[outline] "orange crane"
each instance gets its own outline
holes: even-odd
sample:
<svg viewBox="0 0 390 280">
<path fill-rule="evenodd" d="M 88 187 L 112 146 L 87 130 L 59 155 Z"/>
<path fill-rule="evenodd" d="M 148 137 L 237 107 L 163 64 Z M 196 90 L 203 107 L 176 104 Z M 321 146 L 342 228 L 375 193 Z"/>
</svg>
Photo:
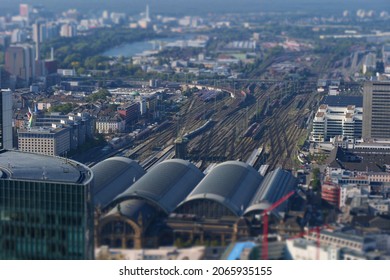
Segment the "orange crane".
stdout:
<svg viewBox="0 0 390 280">
<path fill-rule="evenodd" d="M 269 213 L 278 207 L 292 196 L 295 192 L 295 190 L 293 190 L 280 199 L 268 208 L 263 211 L 263 233 L 262 252 L 262 259 L 267 261 L 268 257 L 268 233 Z"/>
</svg>

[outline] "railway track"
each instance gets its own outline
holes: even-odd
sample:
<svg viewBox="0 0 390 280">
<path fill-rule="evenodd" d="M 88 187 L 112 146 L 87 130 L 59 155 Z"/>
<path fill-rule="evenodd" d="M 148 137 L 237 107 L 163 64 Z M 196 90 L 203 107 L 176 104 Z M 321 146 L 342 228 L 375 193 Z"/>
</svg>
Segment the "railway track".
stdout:
<svg viewBox="0 0 390 280">
<path fill-rule="evenodd" d="M 196 96 L 192 96 L 183 105 L 180 111 L 171 122 L 175 123 L 164 130 L 150 136 L 136 150 L 129 153 L 129 157 L 134 157 L 142 162 L 156 154 L 155 148 L 160 147 L 164 148 L 172 145 L 175 138 L 182 136 L 202 126 L 206 121 L 203 116 L 209 114 L 214 123 L 212 127 L 191 139 L 188 145 L 188 154 L 191 159 L 197 161 L 202 160 L 202 167 L 209 162 L 228 160 L 247 159 L 252 151 L 260 146 L 264 147 L 265 160 L 264 164 L 269 164 L 271 170 L 278 166 L 288 169 L 294 168 L 294 161 L 292 156 L 296 154 L 296 142 L 307 133 L 306 129 L 299 127 L 297 123 L 303 123 L 314 105 L 318 100 L 318 96 L 313 94 L 314 88 L 313 84 L 283 82 L 279 81 L 271 83 L 255 82 L 251 81 L 251 84 L 243 84 L 243 88 L 250 88 L 252 95 L 252 100 L 243 104 L 239 98 L 232 98 L 225 96 L 221 99 L 209 102 L 203 102 Z M 259 137 L 243 137 L 244 132 L 253 121 L 257 121 L 259 129 Z M 265 107 L 278 100 L 285 100 L 269 110 L 269 114 L 264 115 Z M 173 156 L 171 150 L 169 156 Z"/>
</svg>

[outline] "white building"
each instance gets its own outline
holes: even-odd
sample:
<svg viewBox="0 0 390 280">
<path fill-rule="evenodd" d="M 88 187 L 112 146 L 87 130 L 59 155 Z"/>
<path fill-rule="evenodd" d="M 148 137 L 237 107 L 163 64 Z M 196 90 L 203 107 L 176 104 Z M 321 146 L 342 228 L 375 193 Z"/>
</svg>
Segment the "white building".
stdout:
<svg viewBox="0 0 390 280">
<path fill-rule="evenodd" d="M 299 239 L 287 240 L 286 243 L 288 252 L 290 256 L 293 260 L 338 260 L 340 257 L 340 249 L 330 246 L 325 246 L 323 245 L 318 247 L 315 241 L 311 240 L 307 240 L 302 238 L 297 238 Z"/>
<path fill-rule="evenodd" d="M 313 128 L 311 134 L 310 140 L 313 142 L 328 142 L 330 139 L 339 135 L 345 136 L 348 139 L 360 138 L 362 134 L 362 119 L 363 109 L 350 104 L 346 107 L 332 107 L 325 104 L 322 104 L 319 108 L 314 118 L 313 123 Z"/>
<path fill-rule="evenodd" d="M 370 53 L 366 55 L 363 65 L 363 74 L 365 74 L 369 71 L 374 71 L 376 68 L 376 54 L 374 53 Z"/>
<path fill-rule="evenodd" d="M 322 230 L 318 239 L 317 232 L 313 232 L 307 235 L 307 239 L 315 242 L 319 242 L 320 245 L 329 246 L 340 249 L 347 249 L 362 253 L 370 251 L 376 249 L 376 241 L 373 237 L 355 235 L 351 233 L 338 232 L 334 231 Z"/>
<path fill-rule="evenodd" d="M 96 122 L 96 129 L 98 133 L 103 134 L 117 133 L 124 132 L 125 130 L 126 123 L 124 119 L 123 119 L 118 115 L 114 115 L 116 116 L 100 116 Z"/>
<path fill-rule="evenodd" d="M 77 35 L 77 26 L 73 23 L 66 23 L 62 25 L 60 29 L 60 36 L 63 37 L 73 37 Z"/>
<path fill-rule="evenodd" d="M 179 249 L 175 247 L 160 247 L 156 249 L 115 249 L 111 248 L 109 249 L 106 245 L 101 247 L 95 250 L 96 259 L 110 259 L 133 260 L 200 260 L 204 258 L 205 252 L 205 246 L 200 246 L 189 248 L 185 248 Z"/>
</svg>

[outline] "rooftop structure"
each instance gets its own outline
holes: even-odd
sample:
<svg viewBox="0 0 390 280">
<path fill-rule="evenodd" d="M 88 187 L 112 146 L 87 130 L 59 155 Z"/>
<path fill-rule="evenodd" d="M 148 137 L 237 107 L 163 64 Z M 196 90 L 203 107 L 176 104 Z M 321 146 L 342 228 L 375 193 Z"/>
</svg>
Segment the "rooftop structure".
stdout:
<svg viewBox="0 0 390 280">
<path fill-rule="evenodd" d="M 179 206 L 175 212 L 180 213 L 189 213 L 197 215 L 201 217 L 203 216 L 217 218 L 224 216 L 242 216 L 251 199 L 258 188 L 262 180 L 262 176 L 254 169 L 249 165 L 245 163 L 237 161 L 229 161 L 220 164 L 211 170 L 209 174 L 205 177 L 191 193 Z"/>
<path fill-rule="evenodd" d="M 343 95 L 341 96 L 326 96 L 322 99 L 320 103 L 321 105 L 323 104 L 327 105 L 331 107 L 346 107 L 349 105 L 353 105 L 358 108 L 364 107 L 363 106 L 363 97 L 361 96 L 347 96 Z"/>
<path fill-rule="evenodd" d="M 192 164 L 186 161 L 178 159 L 171 159 L 163 162 L 153 167 L 148 173 L 115 199 L 116 202 L 119 202 L 130 199 L 143 199 L 156 206 L 167 214 L 172 212 L 181 201 L 188 195 L 204 176 L 203 173 Z"/>
<path fill-rule="evenodd" d="M 245 211 L 245 215 L 253 213 L 258 213 L 265 210 L 278 201 L 294 189 L 297 183 L 297 179 L 293 176 L 291 172 L 278 168 L 268 174 L 264 179 L 260 187 L 257 192 L 253 197 L 248 207 Z M 280 212 L 285 210 L 287 206 L 286 202 L 280 205 L 276 210 Z"/>
<path fill-rule="evenodd" d="M 95 175 L 95 182 L 93 190 L 94 202 L 95 206 L 99 205 L 100 207 L 104 208 L 110 204 L 114 198 L 125 191 L 135 182 L 145 174 L 144 170 L 136 161 L 123 157 L 112 157 L 101 162 L 92 167 L 92 170 Z"/>
<path fill-rule="evenodd" d="M 33 154 L 11 151 L 2 151 L 0 155 L 0 210 L 1 214 L 0 233 L 0 259 L 93 259 L 93 210 L 90 191 L 93 184 L 93 174 L 89 168 L 77 162 L 55 157 Z"/>
<path fill-rule="evenodd" d="M 385 171 L 386 165 L 390 165 L 390 151 L 386 151 L 381 149 L 357 149 L 347 150 L 340 147 L 335 147 L 332 151 L 328 159 L 328 164 L 329 168 L 334 169 L 340 169 L 354 171 L 366 172 L 370 172 L 380 173 Z"/>
<path fill-rule="evenodd" d="M 8 180 L 20 180 L 37 181 L 70 183 L 77 184 L 84 183 L 91 180 L 92 174 L 88 168 L 81 164 L 67 159 L 22 152 L 12 151 L 7 151 L 0 153 L 0 178 Z"/>
</svg>

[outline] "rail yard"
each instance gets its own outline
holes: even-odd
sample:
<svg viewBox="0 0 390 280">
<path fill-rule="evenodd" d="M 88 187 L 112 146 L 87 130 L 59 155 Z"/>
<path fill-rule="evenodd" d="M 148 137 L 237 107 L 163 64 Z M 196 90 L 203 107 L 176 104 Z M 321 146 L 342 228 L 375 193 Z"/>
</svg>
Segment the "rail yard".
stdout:
<svg viewBox="0 0 390 280">
<path fill-rule="evenodd" d="M 174 157 L 174 142 L 176 138 L 188 138 L 187 157 L 203 170 L 211 164 L 228 160 L 236 160 L 247 161 L 255 149 L 261 149 L 261 157 L 255 161 L 254 167 L 259 169 L 261 165 L 267 164 L 271 170 L 276 167 L 282 167 L 286 169 L 294 169 L 296 164 L 295 157 L 299 140 L 306 137 L 308 132 L 306 126 L 309 116 L 319 101 L 319 95 L 315 92 L 315 82 L 279 81 L 237 81 L 229 88 L 228 86 L 220 87 L 222 93 L 206 99 L 195 93 L 183 102 L 179 112 L 163 125 L 151 132 L 138 136 L 133 149 L 123 149 L 116 153 L 139 161 L 145 168 L 149 168 L 164 159 Z"/>
</svg>

